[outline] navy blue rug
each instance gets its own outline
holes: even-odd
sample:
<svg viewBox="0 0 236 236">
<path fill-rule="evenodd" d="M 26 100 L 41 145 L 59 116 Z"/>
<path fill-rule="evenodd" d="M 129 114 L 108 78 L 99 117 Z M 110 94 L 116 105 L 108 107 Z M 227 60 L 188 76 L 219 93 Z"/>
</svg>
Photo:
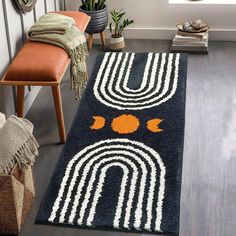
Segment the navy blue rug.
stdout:
<svg viewBox="0 0 236 236">
<path fill-rule="evenodd" d="M 185 116 L 185 97 L 187 58 L 185 54 L 147 53 L 106 53 L 98 56 L 92 75 L 80 104 L 78 112 L 75 118 L 66 143 L 37 216 L 36 223 L 92 229 L 108 230 L 173 235 L 178 235 L 179 223 L 180 198 Z"/>
</svg>

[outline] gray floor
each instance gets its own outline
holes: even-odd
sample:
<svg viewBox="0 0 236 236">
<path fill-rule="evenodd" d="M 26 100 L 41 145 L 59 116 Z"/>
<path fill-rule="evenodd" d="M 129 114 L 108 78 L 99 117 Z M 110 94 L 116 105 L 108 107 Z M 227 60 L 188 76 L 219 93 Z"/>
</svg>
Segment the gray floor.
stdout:
<svg viewBox="0 0 236 236">
<path fill-rule="evenodd" d="M 185 144 L 183 168 L 181 211 L 180 236 L 236 236 L 236 230 L 236 77 L 236 43 L 227 42 L 215 42 L 210 44 L 210 52 L 208 56 L 202 55 L 189 55 L 186 115 Z M 64 235 L 69 236 L 92 236 L 125 235 L 125 233 L 117 233 L 97 231 L 88 231 L 75 229 L 37 225 L 33 224 L 40 203 L 63 145 L 58 145 L 58 136 L 55 116 L 51 92 L 49 88 L 43 88 L 27 116 L 35 125 L 35 134 L 41 146 L 40 155 L 34 167 L 34 171 L 37 194 L 33 207 L 20 235 L 25 236 L 60 236 Z M 128 40 L 126 50 L 135 52 L 142 51 L 154 51 L 159 52 L 168 51 L 171 42 L 152 40 Z M 78 105 L 69 89 L 69 81 L 66 77 L 62 84 L 62 94 L 64 106 L 66 128 L 68 132 Z M 89 71 L 93 67 L 95 56 L 104 49 L 98 46 L 91 51 L 89 62 Z"/>
</svg>

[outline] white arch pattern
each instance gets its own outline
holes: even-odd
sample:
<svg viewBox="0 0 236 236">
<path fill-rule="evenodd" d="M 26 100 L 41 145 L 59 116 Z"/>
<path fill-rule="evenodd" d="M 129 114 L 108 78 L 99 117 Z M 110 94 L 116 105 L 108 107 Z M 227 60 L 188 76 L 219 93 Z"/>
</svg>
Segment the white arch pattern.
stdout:
<svg viewBox="0 0 236 236">
<path fill-rule="evenodd" d="M 128 83 L 134 61 L 136 54 L 134 53 L 105 53 L 102 63 L 97 75 L 93 89 L 94 95 L 99 101 L 107 106 L 121 110 L 140 110 L 158 106 L 173 97 L 177 89 L 179 73 L 179 64 L 180 54 L 170 54 L 148 53 L 147 59 L 140 87 L 136 89 L 132 89 L 128 87 Z M 159 62 L 160 66 L 159 70 L 157 70 Z"/>
<path fill-rule="evenodd" d="M 134 141 L 127 139 L 110 139 L 100 141 L 81 150 L 78 154 L 74 156 L 68 164 L 56 199 L 52 208 L 51 214 L 48 220 L 53 223 L 59 215 L 59 223 L 68 223 L 72 224 L 77 214 L 78 219 L 77 223 L 80 225 L 92 226 L 94 218 L 96 214 L 96 206 L 102 194 L 102 190 L 107 170 L 113 166 L 118 166 L 123 169 L 123 174 L 118 201 L 115 216 L 113 220 L 113 224 L 114 228 L 130 228 L 130 219 L 131 209 L 135 210 L 135 220 L 132 226 L 138 230 L 140 229 L 141 221 L 144 212 L 142 212 L 145 189 L 148 174 L 150 178 L 146 208 L 147 219 L 145 223 L 144 229 L 150 230 L 152 221 L 155 221 L 155 231 L 161 231 L 162 209 L 165 187 L 165 167 L 158 153 L 153 149 L 140 142 Z M 156 209 L 153 209 L 154 191 L 158 187 L 158 200 Z M 132 169 L 132 175 L 130 189 L 125 188 L 128 179 L 129 169 Z M 125 203 L 125 216 L 123 225 L 120 224 L 121 212 L 123 205 Z M 133 204 L 134 195 L 138 196 L 137 206 Z M 86 185 L 86 192 L 83 198 L 81 197 L 82 189 Z M 82 176 L 77 187 L 75 184 L 79 174 Z M 128 194 L 128 201 L 124 203 L 124 193 Z M 156 219 L 152 219 L 152 211 L 156 210 Z M 68 205 L 73 201 L 73 208 L 68 211 Z M 98 185 L 94 186 L 96 176 L 99 177 Z M 140 184 L 137 183 L 138 174 L 141 174 Z M 85 220 L 85 210 L 89 211 L 88 217 Z M 76 187 L 76 194 L 72 197 L 72 192 Z M 64 219 L 66 214 L 69 214 L 69 220 Z M 91 191 L 94 187 L 96 190 L 92 196 Z M 69 185 L 68 191 L 64 191 L 67 185 Z M 157 172 L 159 176 L 159 183 L 157 180 Z M 78 212 L 78 204 L 81 206 Z M 150 174 L 147 168 L 150 168 Z M 141 168 L 141 173 L 138 172 Z M 87 174 L 91 171 L 90 175 Z"/>
</svg>

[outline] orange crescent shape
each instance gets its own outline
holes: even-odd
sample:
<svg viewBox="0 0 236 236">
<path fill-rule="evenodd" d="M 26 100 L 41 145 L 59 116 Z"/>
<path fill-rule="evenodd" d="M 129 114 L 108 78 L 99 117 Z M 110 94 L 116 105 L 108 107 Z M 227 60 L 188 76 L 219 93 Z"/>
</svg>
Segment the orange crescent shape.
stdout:
<svg viewBox="0 0 236 236">
<path fill-rule="evenodd" d="M 93 116 L 94 122 L 92 126 L 91 124 L 90 128 L 93 130 L 97 130 L 102 129 L 105 125 L 105 118 L 104 118 L 101 116 Z"/>
<path fill-rule="evenodd" d="M 160 126 L 158 126 L 163 120 L 164 119 L 160 119 L 156 118 L 156 119 L 149 120 L 147 123 L 147 129 L 151 131 L 152 132 L 156 133 L 161 132 L 164 130 L 158 127 Z"/>
</svg>

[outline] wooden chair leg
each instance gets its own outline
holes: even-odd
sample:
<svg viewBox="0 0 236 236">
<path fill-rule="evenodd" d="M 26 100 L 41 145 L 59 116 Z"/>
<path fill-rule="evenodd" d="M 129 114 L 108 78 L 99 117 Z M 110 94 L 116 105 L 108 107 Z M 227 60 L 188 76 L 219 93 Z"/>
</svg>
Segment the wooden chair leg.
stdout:
<svg viewBox="0 0 236 236">
<path fill-rule="evenodd" d="M 86 68 L 86 78 L 87 82 L 89 79 L 89 75 L 88 68 Z"/>
<path fill-rule="evenodd" d="M 58 86 L 52 86 L 52 89 L 54 101 L 56 113 L 58 125 L 58 128 L 60 136 L 61 143 L 65 143 L 66 141 L 66 136 L 64 122 L 64 118 L 62 104 L 61 96 L 60 85 L 56 85 Z"/>
<path fill-rule="evenodd" d="M 90 34 L 88 36 L 88 48 L 89 50 L 92 49 L 93 41 L 93 36 L 94 35 Z"/>
<path fill-rule="evenodd" d="M 101 32 L 100 35 L 101 41 L 103 46 L 105 46 L 105 31 Z"/>
<path fill-rule="evenodd" d="M 24 94 L 25 90 L 24 86 L 17 86 L 17 115 L 18 117 L 22 117 L 23 119 L 24 115 Z"/>
</svg>

